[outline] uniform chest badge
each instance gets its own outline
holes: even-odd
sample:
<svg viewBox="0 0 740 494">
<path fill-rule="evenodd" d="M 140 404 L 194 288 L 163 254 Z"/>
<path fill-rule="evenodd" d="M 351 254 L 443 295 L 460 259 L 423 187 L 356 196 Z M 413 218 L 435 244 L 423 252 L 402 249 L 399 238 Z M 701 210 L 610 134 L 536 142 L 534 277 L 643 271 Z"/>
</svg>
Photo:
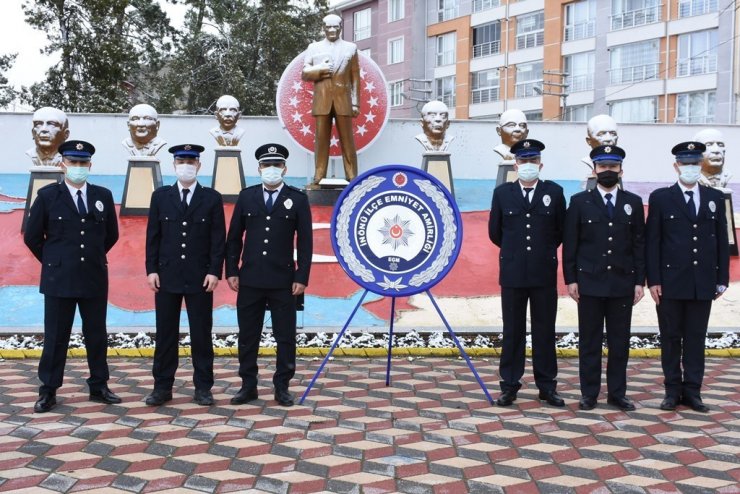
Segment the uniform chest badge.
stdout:
<svg viewBox="0 0 740 494">
<path fill-rule="evenodd" d="M 710 201 L 708 204 L 708 206 L 710 210 L 712 213 L 716 212 L 716 205 L 714 201 Z"/>
<path fill-rule="evenodd" d="M 627 204 L 624 205 L 624 210 L 625 212 L 628 216 L 632 214 L 632 209 L 631 205 Z"/>
<path fill-rule="evenodd" d="M 293 204 L 293 201 L 289 198 L 285 200 L 284 205 L 286 209 L 291 209 Z"/>
<path fill-rule="evenodd" d="M 104 211 L 104 207 L 103 203 L 99 200 L 97 202 L 96 200 L 95 206 L 98 211 L 102 212 Z"/>
<path fill-rule="evenodd" d="M 543 203 L 546 207 L 550 205 L 551 201 L 551 197 L 547 194 L 545 194 L 542 199 Z"/>
</svg>

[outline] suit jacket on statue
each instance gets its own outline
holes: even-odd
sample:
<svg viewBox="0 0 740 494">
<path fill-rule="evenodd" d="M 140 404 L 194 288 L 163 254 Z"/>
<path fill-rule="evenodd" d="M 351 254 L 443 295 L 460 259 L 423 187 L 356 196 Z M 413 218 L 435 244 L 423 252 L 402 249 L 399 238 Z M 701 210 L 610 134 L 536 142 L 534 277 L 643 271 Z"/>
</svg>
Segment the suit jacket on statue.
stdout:
<svg viewBox="0 0 740 494">
<path fill-rule="evenodd" d="M 699 185 L 700 204 L 695 222 L 691 220 L 685 196 L 677 183 L 672 186 L 658 189 L 650 194 L 646 233 L 647 286 L 662 285 L 662 296 L 669 299 L 710 300 L 714 298 L 717 285 L 729 285 L 729 250 L 724 197 L 720 191 Z"/>
<path fill-rule="evenodd" d="M 270 289 L 291 287 L 294 281 L 308 286 L 312 254 L 312 227 L 311 212 L 306 194 L 285 184 L 274 201 L 273 210 L 268 214 L 265 203 L 262 184 L 243 189 L 240 193 L 231 220 L 227 238 L 226 259 L 226 277 L 239 276 L 241 285 Z M 297 267 L 293 254 L 295 244 L 297 251 Z"/>
<path fill-rule="evenodd" d="M 182 209 L 179 187 L 175 184 L 162 187 L 152 193 L 146 235 L 146 274 L 157 273 L 160 280 L 160 290 L 172 293 L 198 293 L 204 291 L 203 282 L 207 274 L 222 278 L 226 231 L 222 197 L 220 193 L 210 188 L 197 184 L 187 210 Z"/>
<path fill-rule="evenodd" d="M 645 231 L 644 211 L 641 198 L 635 194 L 620 189 L 616 194 L 616 204 L 613 218 L 609 218 L 603 197 L 598 189 L 577 193 L 571 197 L 566 216 L 563 238 L 563 273 L 566 284 L 578 283 L 579 293 L 596 297 L 622 297 L 633 296 L 635 285 L 643 285 L 645 280 Z"/>
<path fill-rule="evenodd" d="M 503 184 L 497 187 L 494 192 L 489 220 L 489 237 L 493 243 L 500 247 L 500 285 L 506 287 L 535 287 L 557 284 L 557 249 L 562 240 L 562 232 L 565 213 L 565 202 L 562 187 L 552 181 L 539 180 L 533 194 L 531 204 L 527 204 L 518 181 Z"/>
<path fill-rule="evenodd" d="M 114 202 L 109 189 L 87 183 L 87 216 L 81 217 L 66 185 L 62 183 L 51 184 L 39 189 L 37 197 L 31 208 L 23 241 L 42 264 L 40 287 L 40 292 L 48 296 L 77 298 L 96 297 L 107 293 L 108 283 L 107 253 L 118 240 L 119 234 Z"/>
<path fill-rule="evenodd" d="M 314 89 L 312 115 L 330 115 L 333 106 L 336 115 L 353 116 L 352 107 L 359 107 L 360 72 L 358 54 L 355 44 L 340 39 L 332 43 L 325 39 L 310 44 L 305 53 L 302 77 L 308 81 L 314 81 Z M 331 78 L 319 79 L 320 66 L 328 59 L 333 60 L 334 69 Z"/>
</svg>

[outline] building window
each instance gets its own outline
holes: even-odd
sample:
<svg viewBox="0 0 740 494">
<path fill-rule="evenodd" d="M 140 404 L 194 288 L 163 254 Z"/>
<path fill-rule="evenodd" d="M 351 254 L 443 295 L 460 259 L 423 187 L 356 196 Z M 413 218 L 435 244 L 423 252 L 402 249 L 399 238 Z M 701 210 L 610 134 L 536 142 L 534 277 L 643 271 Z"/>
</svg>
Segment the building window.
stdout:
<svg viewBox="0 0 740 494">
<path fill-rule="evenodd" d="M 403 19 L 405 15 L 404 7 L 404 0 L 389 0 L 388 5 L 388 22 L 392 22 L 397 21 Z"/>
<path fill-rule="evenodd" d="M 657 97 L 647 97 L 613 102 L 610 106 L 610 114 L 618 123 L 653 123 L 657 121 Z"/>
<path fill-rule="evenodd" d="M 634 43 L 613 47 L 610 53 L 611 60 L 610 79 L 611 84 L 623 84 L 637 82 L 656 78 L 659 72 L 659 40 L 650 40 L 644 42 Z"/>
<path fill-rule="evenodd" d="M 472 85 L 471 102 L 474 104 L 500 100 L 500 81 L 498 68 L 472 73 Z"/>
<path fill-rule="evenodd" d="M 544 11 L 540 11 L 531 14 L 523 15 L 517 17 L 517 35 L 516 39 L 517 49 L 524 49 L 544 45 Z"/>
<path fill-rule="evenodd" d="M 371 9 L 369 8 L 354 13 L 354 40 L 356 41 L 368 38 L 371 36 Z"/>
<path fill-rule="evenodd" d="M 501 26 L 499 21 L 490 23 L 473 28 L 473 57 L 477 58 L 499 53 L 500 52 Z"/>
<path fill-rule="evenodd" d="M 717 44 L 718 42 L 717 29 L 711 30 L 694 32 L 680 35 L 678 41 L 678 54 L 677 77 L 696 75 L 709 73 L 713 73 L 717 71 Z"/>
<path fill-rule="evenodd" d="M 515 98 L 524 98 L 536 96 L 538 95 L 534 88 L 537 87 L 541 89 L 543 78 L 543 61 L 539 61 L 533 63 L 516 65 L 516 81 Z"/>
<path fill-rule="evenodd" d="M 563 57 L 563 71 L 568 74 L 565 81 L 568 85 L 567 92 L 576 92 L 594 90 L 594 80 L 595 52 L 585 52 Z"/>
<path fill-rule="evenodd" d="M 704 91 L 706 92 L 684 93 L 677 95 L 675 123 L 713 123 L 714 119 L 716 91 Z"/>
<path fill-rule="evenodd" d="M 371 48 L 368 48 L 364 49 L 358 49 L 358 52 L 368 57 L 368 58 L 372 58 L 371 55 Z"/>
<path fill-rule="evenodd" d="M 388 64 L 394 64 L 398 63 L 403 62 L 404 58 L 404 37 L 393 39 L 388 41 Z"/>
<path fill-rule="evenodd" d="M 537 111 L 532 111 L 524 112 L 526 118 L 528 122 L 538 121 L 542 121 L 543 120 L 543 116 L 542 111 L 536 110 Z"/>
<path fill-rule="evenodd" d="M 565 16 L 564 41 L 568 41 L 594 37 L 595 33 L 596 4 L 595 0 L 582 0 L 565 5 Z"/>
<path fill-rule="evenodd" d="M 402 106 L 403 102 L 403 81 L 396 82 L 390 83 L 390 106 L 395 107 Z"/>
<path fill-rule="evenodd" d="M 445 21 L 457 17 L 459 14 L 459 7 L 458 0 L 437 0 L 438 8 L 438 22 Z"/>
<path fill-rule="evenodd" d="M 456 59 L 455 55 L 456 43 L 456 32 L 448 33 L 436 37 L 436 63 L 437 67 L 454 64 Z"/>
<path fill-rule="evenodd" d="M 456 99 L 455 96 L 455 87 L 456 83 L 455 76 L 449 76 L 435 80 L 436 92 L 436 99 L 441 101 L 449 108 L 454 108 Z"/>
<path fill-rule="evenodd" d="M 679 17 L 686 17 L 700 15 L 712 12 L 716 12 L 718 9 L 718 0 L 681 0 L 679 3 Z"/>
<path fill-rule="evenodd" d="M 661 21 L 661 14 L 662 6 L 660 0 L 612 0 L 611 30 L 618 30 L 649 24 Z"/>
<path fill-rule="evenodd" d="M 587 122 L 593 115 L 593 105 L 589 104 L 590 105 L 581 105 L 568 107 L 564 110 L 563 121 L 578 122 Z"/>
<path fill-rule="evenodd" d="M 500 6 L 500 0 L 473 0 L 473 12 L 478 12 L 486 10 Z"/>
</svg>

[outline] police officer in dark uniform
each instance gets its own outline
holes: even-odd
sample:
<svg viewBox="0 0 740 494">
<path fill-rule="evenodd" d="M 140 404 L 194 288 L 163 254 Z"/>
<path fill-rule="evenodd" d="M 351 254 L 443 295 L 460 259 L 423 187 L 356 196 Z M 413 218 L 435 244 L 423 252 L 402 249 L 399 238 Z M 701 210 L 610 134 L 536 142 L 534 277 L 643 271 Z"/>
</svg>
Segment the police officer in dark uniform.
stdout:
<svg viewBox="0 0 740 494">
<path fill-rule="evenodd" d="M 255 153 L 262 184 L 246 188 L 241 191 L 234 209 L 227 237 L 226 258 L 226 274 L 229 287 L 237 293 L 237 313 L 239 328 L 239 374 L 242 379 L 242 387 L 231 400 L 231 404 L 242 404 L 257 398 L 257 358 L 266 306 L 270 309 L 274 336 L 277 343 L 277 367 L 273 379 L 275 401 L 284 406 L 293 406 L 294 398 L 288 390 L 290 379 L 295 375 L 296 331 L 296 296 L 303 293 L 308 283 L 312 253 L 312 224 L 310 207 L 305 193 L 284 183 L 288 150 L 280 144 L 265 144 L 257 149 Z M 294 244 L 297 252 L 297 264 L 293 256 Z"/>
<path fill-rule="evenodd" d="M 109 372 L 107 361 L 107 334 L 106 323 L 108 284 L 107 253 L 117 241 L 119 236 L 117 220 L 112 194 L 108 189 L 87 182 L 95 147 L 85 141 L 66 141 L 59 147 L 65 178 L 63 182 L 42 187 L 30 210 L 24 237 L 25 244 L 42 264 L 40 290 L 44 295 L 44 343 L 39 366 L 39 398 L 34 407 L 37 413 L 49 412 L 56 404 L 56 391 L 62 385 L 69 340 L 76 308 L 79 308 L 90 374 L 87 380 L 90 400 L 108 404 L 120 403 L 121 399 L 108 388 Z"/>
<path fill-rule="evenodd" d="M 499 248 L 501 299 L 503 315 L 503 345 L 499 369 L 502 393 L 497 400 L 498 406 L 511 406 L 521 386 L 520 380 L 524 373 L 526 336 L 526 312 L 528 302 L 530 306 L 534 378 L 539 391 L 539 399 L 553 406 L 565 406 L 556 389 L 557 364 L 555 346 L 555 327 L 557 304 L 557 249 L 561 242 L 565 210 L 565 202 L 562 187 L 551 181 L 539 180 L 539 174 L 542 167 L 541 152 L 546 146 L 535 139 L 524 139 L 510 148 L 515 158 L 515 169 L 519 177 L 518 181 L 501 184 L 494 191 L 489 221 L 489 237 Z"/>
<path fill-rule="evenodd" d="M 172 388 L 178 363 L 178 343 L 181 307 L 184 298 L 190 326 L 191 351 L 194 370 L 193 382 L 195 387 L 194 402 L 205 406 L 214 404 L 211 389 L 214 383 L 212 334 L 213 316 L 213 293 L 222 275 L 226 233 L 222 196 L 216 190 L 200 185 L 196 179 L 200 166 L 200 154 L 205 150 L 202 146 L 191 144 L 170 147 L 168 152 L 173 153 L 177 184 L 159 188 L 152 194 L 146 235 L 146 267 L 148 284 L 155 293 L 156 323 L 156 344 L 153 367 L 154 389 L 145 399 L 147 405 L 158 406 L 172 399 Z"/>
<path fill-rule="evenodd" d="M 658 189 L 650 194 L 646 233 L 646 258 L 647 280 L 651 295 L 656 304 L 661 340 L 661 357 L 666 395 L 659 408 L 673 411 L 680 402 L 699 412 L 706 412 L 710 409 L 702 401 L 700 393 L 704 372 L 704 347 L 712 301 L 724 294 L 729 282 L 729 250 L 724 197 L 721 192 L 698 184 L 705 145 L 699 142 L 679 143 L 671 149 L 675 157 L 674 168 L 678 174 L 678 182 L 672 186 Z"/>
<path fill-rule="evenodd" d="M 623 172 L 622 167 L 625 151 L 615 145 L 595 147 L 591 152 L 597 184 L 594 189 L 578 193 L 571 197 L 566 216 L 563 241 L 563 273 L 569 294 L 578 304 L 579 332 L 579 369 L 581 393 L 580 410 L 590 410 L 595 407 L 600 389 L 603 332 L 605 323 L 608 349 L 607 372 L 607 403 L 626 411 L 635 410 L 634 404 L 626 397 L 626 371 L 628 362 L 632 307 L 644 296 L 645 266 L 645 225 L 642 199 L 635 194 L 618 188 Z"/>
</svg>

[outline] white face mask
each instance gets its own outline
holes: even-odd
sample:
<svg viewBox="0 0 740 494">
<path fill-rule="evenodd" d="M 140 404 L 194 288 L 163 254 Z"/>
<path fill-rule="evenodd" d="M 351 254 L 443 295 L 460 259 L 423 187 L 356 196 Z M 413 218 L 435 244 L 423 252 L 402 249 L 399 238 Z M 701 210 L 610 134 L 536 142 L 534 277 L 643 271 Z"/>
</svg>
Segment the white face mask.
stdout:
<svg viewBox="0 0 740 494">
<path fill-rule="evenodd" d="M 517 172 L 518 176 L 522 181 L 529 182 L 534 180 L 538 178 L 540 169 L 540 165 L 533 163 L 523 163 L 518 165 L 517 166 Z"/>
<path fill-rule="evenodd" d="M 282 180 L 282 175 L 285 168 L 281 168 L 274 166 L 269 167 L 260 169 L 261 173 L 261 179 L 264 184 L 268 186 L 274 186 L 279 184 Z"/>
<path fill-rule="evenodd" d="M 692 185 L 696 184 L 700 176 L 701 172 L 701 165 L 679 165 L 680 178 L 681 182 L 688 185 Z"/>
<path fill-rule="evenodd" d="M 178 180 L 182 182 L 189 183 L 193 181 L 196 177 L 197 173 L 197 166 L 189 164 L 179 164 L 175 166 L 176 174 Z"/>
</svg>

